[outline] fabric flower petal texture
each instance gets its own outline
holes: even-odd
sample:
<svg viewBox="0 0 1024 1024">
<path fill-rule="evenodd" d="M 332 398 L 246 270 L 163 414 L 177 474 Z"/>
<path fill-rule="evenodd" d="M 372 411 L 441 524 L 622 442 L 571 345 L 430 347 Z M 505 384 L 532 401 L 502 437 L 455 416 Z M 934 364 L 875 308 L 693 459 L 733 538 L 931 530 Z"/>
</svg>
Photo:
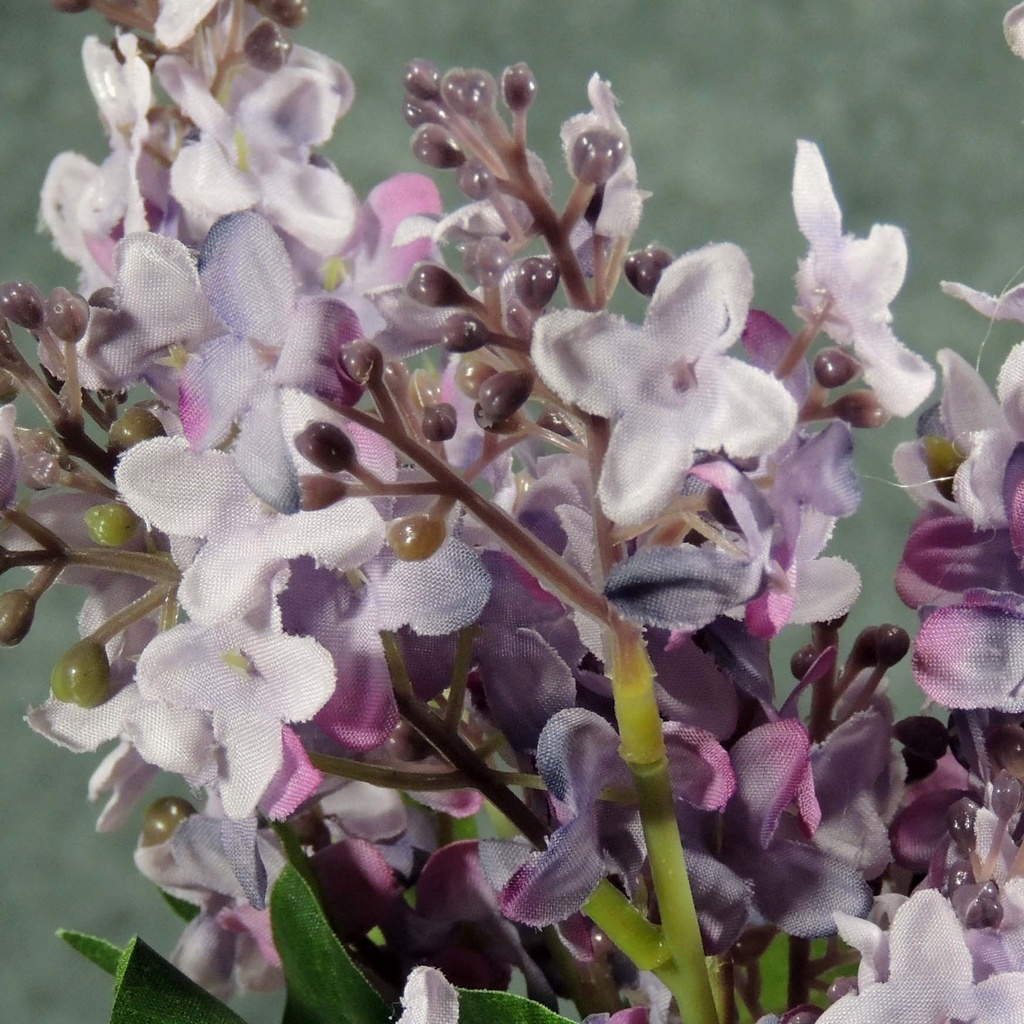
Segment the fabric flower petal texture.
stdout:
<svg viewBox="0 0 1024 1024">
<path fill-rule="evenodd" d="M 810 254 L 798 265 L 797 282 L 800 304 L 797 311 L 810 322 L 819 321 L 826 333 L 839 343 L 851 345 L 864 368 L 864 376 L 885 409 L 895 415 L 908 415 L 929 395 L 934 383 L 934 371 L 923 359 L 905 347 L 892 333 L 889 307 L 902 285 L 908 260 L 904 233 L 892 225 L 874 225 L 866 240 L 842 233 L 842 215 L 820 151 L 814 143 L 802 139 L 798 144 L 793 183 L 794 208 L 800 230 L 810 244 Z"/>
<path fill-rule="evenodd" d="M 796 422 L 796 405 L 782 383 L 769 374 L 723 354 L 741 338 L 753 290 L 753 274 L 744 252 L 734 245 L 718 243 L 677 258 L 663 273 L 641 327 L 609 312 L 557 311 L 542 317 L 535 326 L 532 353 L 541 378 L 556 394 L 587 412 L 613 420 L 611 436 L 598 487 L 599 500 L 608 516 L 621 524 L 639 524 L 658 514 L 679 490 L 699 448 L 740 457 L 760 456 L 776 450 L 790 435 Z"/>
</svg>

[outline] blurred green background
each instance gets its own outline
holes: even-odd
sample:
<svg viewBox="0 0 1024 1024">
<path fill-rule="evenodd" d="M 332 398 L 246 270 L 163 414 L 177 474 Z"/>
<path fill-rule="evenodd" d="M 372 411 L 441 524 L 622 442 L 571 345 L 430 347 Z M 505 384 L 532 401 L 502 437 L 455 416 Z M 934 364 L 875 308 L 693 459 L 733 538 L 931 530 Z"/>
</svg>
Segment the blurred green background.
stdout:
<svg viewBox="0 0 1024 1024">
<path fill-rule="evenodd" d="M 960 280 L 997 293 L 1024 270 L 1024 209 L 1020 203 L 1024 145 L 1024 67 L 1006 48 L 1000 26 L 1006 3 L 993 0 L 824 0 L 607 0 L 512 0 L 427 2 L 311 0 L 311 18 L 299 38 L 345 63 L 357 83 L 358 97 L 327 152 L 361 192 L 395 171 L 414 168 L 400 111 L 402 63 L 413 56 L 494 70 L 523 59 L 536 71 L 541 86 L 531 119 L 531 145 L 560 170 L 557 128 L 563 118 L 585 108 L 585 82 L 595 69 L 614 84 L 649 201 L 638 241 L 657 240 L 680 252 L 712 240 L 734 240 L 748 251 L 756 273 L 757 304 L 794 326 L 792 276 L 805 247 L 793 220 L 789 193 L 796 138 L 807 137 L 821 144 L 850 230 L 863 235 L 876 220 L 903 226 L 911 253 L 908 280 L 894 307 L 897 336 L 926 355 L 951 345 L 972 361 L 984 347 L 983 365 L 991 375 L 1024 328 L 997 324 L 997 329 L 938 291 L 939 279 Z M 165 953 L 174 945 L 177 923 L 130 861 L 138 821 L 116 836 L 94 834 L 95 809 L 84 801 L 86 779 L 100 756 L 75 756 L 50 746 L 22 723 L 24 708 L 45 698 L 50 665 L 71 638 L 77 595 L 69 591 L 49 594 L 28 642 L 0 656 L 3 762 L 0 907 L 0 1016 L 13 1021 L 71 1024 L 106 1020 L 111 992 L 104 976 L 52 937 L 61 925 L 124 940 L 137 931 Z M 109 33 L 94 15 L 57 16 L 46 0 L 0 0 L 0 279 L 31 278 L 46 290 L 58 283 L 74 286 L 75 274 L 36 231 L 37 192 L 50 159 L 63 149 L 74 149 L 99 162 L 107 147 L 80 70 L 80 41 L 89 32 Z M 859 564 L 867 586 L 845 635 L 880 621 L 915 622 L 892 592 L 891 579 L 914 507 L 895 485 L 888 454 L 896 442 L 912 435 L 913 423 L 896 423 L 860 440 L 859 462 L 867 478 L 858 522 L 840 525 L 837 549 Z M 905 711 L 917 704 L 905 665 L 893 674 L 894 692 Z M 258 1000 L 242 1009 L 252 1021 L 275 1018 Z"/>
</svg>

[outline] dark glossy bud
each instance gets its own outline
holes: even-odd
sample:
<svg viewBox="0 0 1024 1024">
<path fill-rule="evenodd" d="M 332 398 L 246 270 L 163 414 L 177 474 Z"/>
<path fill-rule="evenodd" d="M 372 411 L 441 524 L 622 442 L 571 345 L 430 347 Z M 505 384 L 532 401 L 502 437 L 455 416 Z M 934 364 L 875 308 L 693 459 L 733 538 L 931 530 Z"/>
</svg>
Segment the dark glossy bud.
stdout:
<svg viewBox="0 0 1024 1024">
<path fill-rule="evenodd" d="M 463 394 L 472 399 L 476 398 L 483 383 L 492 376 L 498 372 L 494 367 L 478 359 L 462 359 L 455 371 L 455 384 Z"/>
<path fill-rule="evenodd" d="M 46 325 L 59 340 L 69 343 L 77 343 L 85 333 L 89 316 L 89 307 L 84 297 L 63 287 L 58 287 L 53 289 L 46 305 L 45 316 Z"/>
<path fill-rule="evenodd" d="M 860 366 L 857 360 L 841 349 L 832 347 L 821 350 L 814 359 L 813 370 L 815 378 L 821 386 L 829 389 L 840 387 L 848 383 L 860 372 Z"/>
<path fill-rule="evenodd" d="M 414 133 L 411 144 L 413 155 L 424 164 L 439 169 L 451 169 L 461 166 L 466 160 L 465 153 L 456 141 L 444 128 L 437 124 L 423 124 Z"/>
<path fill-rule="evenodd" d="M 348 496 L 350 488 L 347 482 L 328 476 L 303 474 L 299 476 L 300 502 L 303 511 L 315 511 L 328 507 Z"/>
<path fill-rule="evenodd" d="M 81 13 L 90 9 L 91 5 L 91 0 L 51 0 L 51 5 L 55 11 L 62 13 Z"/>
<path fill-rule="evenodd" d="M 875 665 L 877 657 L 875 645 L 878 627 L 866 627 L 856 637 L 852 648 L 847 658 L 846 667 L 848 671 L 858 671 L 864 668 Z"/>
<path fill-rule="evenodd" d="M 270 20 L 261 20 L 253 28 L 246 37 L 244 44 L 244 54 L 249 63 L 258 70 L 272 73 L 280 69 L 287 61 L 292 49 L 291 41 L 278 25 Z"/>
<path fill-rule="evenodd" d="M 443 442 L 451 439 L 455 434 L 457 426 L 457 411 L 450 403 L 443 402 L 424 406 L 421 427 L 424 437 L 430 442 Z"/>
<path fill-rule="evenodd" d="M 948 731 L 946 726 L 936 718 L 925 715 L 915 715 L 899 720 L 893 727 L 893 737 L 906 748 L 921 757 L 933 761 L 938 761 L 948 750 Z"/>
<path fill-rule="evenodd" d="M 451 110 L 473 121 L 494 107 L 497 89 L 493 76 L 485 69 L 450 69 L 444 76 L 441 83 L 441 95 Z"/>
<path fill-rule="evenodd" d="M 448 351 L 456 353 L 466 353 L 474 351 L 491 342 L 494 336 L 477 317 L 467 313 L 455 313 L 445 321 L 441 343 Z"/>
<path fill-rule="evenodd" d="M 574 177 L 584 182 L 597 185 L 604 184 L 618 169 L 626 158 L 627 150 L 625 139 L 619 133 L 600 128 L 592 128 L 581 133 L 573 143 L 570 159 L 570 169 Z"/>
<path fill-rule="evenodd" d="M 1017 778 L 1024 778 L 1024 728 L 1016 724 L 1003 724 L 986 737 L 986 746 L 989 753 L 998 765 Z"/>
<path fill-rule="evenodd" d="M 459 280 L 447 269 L 435 263 L 424 261 L 414 265 L 405 283 L 406 294 L 418 303 L 432 308 L 463 305 L 472 299 Z"/>
<path fill-rule="evenodd" d="M 345 432 L 337 425 L 326 422 L 319 421 L 308 424 L 294 439 L 295 447 L 299 454 L 325 473 L 335 473 L 350 470 L 358 458 L 354 444 Z"/>
<path fill-rule="evenodd" d="M 876 664 L 888 668 L 896 664 L 904 658 L 908 652 L 910 644 L 910 639 L 906 630 L 894 624 L 882 624 L 876 628 L 874 641 Z"/>
<path fill-rule="evenodd" d="M 952 894 L 950 901 L 965 929 L 974 929 L 996 927 L 1001 923 L 1003 916 L 1003 908 L 998 887 L 994 881 L 989 881 L 981 885 L 966 884 L 961 886 Z"/>
<path fill-rule="evenodd" d="M 497 286 L 510 261 L 508 250 L 504 242 L 492 236 L 484 236 L 478 243 L 467 245 L 463 255 L 464 265 L 468 273 L 472 275 L 481 286 L 488 288 Z"/>
<path fill-rule="evenodd" d="M 801 681 L 817 658 L 819 653 L 813 644 L 808 644 L 795 651 L 791 657 L 790 664 L 790 671 L 794 678 Z"/>
<path fill-rule="evenodd" d="M 0 285 L 0 314 L 10 321 L 29 330 L 35 330 L 43 325 L 45 314 L 43 295 L 35 285 L 26 281 L 8 281 Z"/>
<path fill-rule="evenodd" d="M 88 302 L 91 307 L 115 310 L 118 308 L 116 302 L 114 289 L 109 286 L 102 286 L 94 291 L 89 297 Z"/>
<path fill-rule="evenodd" d="M 166 431 L 158 418 L 149 410 L 141 406 L 133 406 L 124 410 L 110 428 L 108 439 L 108 449 L 115 454 L 120 454 L 142 441 L 165 435 Z"/>
<path fill-rule="evenodd" d="M 196 813 L 196 808 L 189 802 L 181 798 L 172 796 L 158 799 L 148 806 L 145 812 L 140 840 L 143 847 L 158 845 L 170 839 L 178 825 L 188 817 Z"/>
<path fill-rule="evenodd" d="M 414 129 L 426 124 L 439 124 L 444 122 L 448 116 L 444 110 L 437 102 L 406 95 L 403 106 L 403 116 L 407 124 Z"/>
<path fill-rule="evenodd" d="M 826 991 L 826 997 L 830 1003 L 834 1003 L 845 996 L 858 993 L 858 983 L 856 977 L 846 976 L 842 976 L 833 980 Z"/>
<path fill-rule="evenodd" d="M 535 75 L 525 63 L 519 62 L 504 69 L 501 78 L 502 97 L 505 104 L 512 112 L 517 113 L 526 110 L 532 103 L 536 97 L 537 85 Z"/>
<path fill-rule="evenodd" d="M 956 860 L 947 870 L 944 885 L 944 894 L 951 897 L 962 885 L 975 884 L 973 870 L 969 862 L 965 860 Z"/>
<path fill-rule="evenodd" d="M 471 156 L 458 169 L 456 173 L 456 183 L 459 189 L 471 200 L 477 201 L 486 199 L 493 194 L 495 187 L 494 175 L 484 162 L 477 157 Z"/>
<path fill-rule="evenodd" d="M 484 422 L 482 426 L 493 426 L 506 420 L 521 408 L 529 398 L 533 388 L 534 376 L 531 370 L 511 370 L 495 373 L 482 384 L 476 396 Z"/>
<path fill-rule="evenodd" d="M 95 641 L 86 639 L 71 646 L 59 659 L 51 674 L 51 691 L 56 699 L 85 708 L 93 708 L 104 702 L 110 694 L 110 667 L 104 647 Z"/>
<path fill-rule="evenodd" d="M 624 274 L 633 288 L 641 294 L 649 297 L 654 294 L 664 270 L 673 260 L 672 252 L 662 246 L 650 245 L 644 249 L 635 251 L 629 254 L 624 265 Z"/>
<path fill-rule="evenodd" d="M 883 426 L 889 419 L 889 415 L 878 401 L 873 392 L 866 390 L 856 390 L 840 396 L 831 404 L 830 408 L 836 416 L 855 428 L 871 429 Z"/>
<path fill-rule="evenodd" d="M 383 368 L 383 357 L 379 349 L 364 339 L 357 339 L 345 345 L 342 349 L 338 360 L 340 369 L 353 381 L 363 385 L 380 378 Z"/>
<path fill-rule="evenodd" d="M 441 78 L 439 70 L 433 62 L 423 59 L 414 59 L 405 65 L 403 73 L 403 82 L 406 92 L 412 97 L 419 99 L 436 101 L 440 99 L 440 88 Z"/>
<path fill-rule="evenodd" d="M 0 645 L 13 646 L 21 642 L 30 630 L 34 617 L 36 599 L 24 589 L 16 589 L 0 595 Z"/>
<path fill-rule="evenodd" d="M 510 297 L 506 303 L 504 318 L 506 328 L 512 336 L 526 341 L 530 341 L 535 318 L 535 314 L 517 297 Z"/>
<path fill-rule="evenodd" d="M 387 542 L 397 557 L 404 561 L 416 561 L 428 559 L 439 549 L 447 534 L 446 523 L 441 519 L 433 518 L 425 513 L 419 513 L 394 521 L 389 527 L 387 533 Z"/>
<path fill-rule="evenodd" d="M 554 259 L 547 256 L 530 256 L 521 262 L 517 271 L 515 282 L 516 294 L 527 308 L 538 311 L 544 308 L 554 295 L 560 280 L 560 271 Z"/>
<path fill-rule="evenodd" d="M 976 824 L 977 804 L 968 798 L 964 797 L 955 802 L 947 811 L 947 821 L 949 834 L 952 840 L 962 855 L 967 858 L 975 850 L 977 841 L 976 830 Z"/>
<path fill-rule="evenodd" d="M 1001 770 L 993 780 L 990 805 L 993 812 L 1001 821 L 1008 821 L 1020 810 L 1024 796 L 1021 784 L 1014 776 L 1005 770 Z"/>
<path fill-rule="evenodd" d="M 302 25 L 308 17 L 308 6 L 305 0 L 260 0 L 259 5 L 260 10 L 271 20 L 288 29 L 295 29 Z"/>
</svg>

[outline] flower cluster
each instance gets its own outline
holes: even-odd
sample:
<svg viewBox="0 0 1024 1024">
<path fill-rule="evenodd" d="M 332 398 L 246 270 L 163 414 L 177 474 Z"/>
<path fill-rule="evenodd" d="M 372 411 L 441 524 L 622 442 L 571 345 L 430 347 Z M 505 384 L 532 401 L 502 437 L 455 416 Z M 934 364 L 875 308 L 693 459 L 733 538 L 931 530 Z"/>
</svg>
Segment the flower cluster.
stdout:
<svg viewBox="0 0 1024 1024">
<path fill-rule="evenodd" d="M 447 211 L 430 177 L 399 172 L 361 199 L 319 150 L 354 99 L 346 70 L 289 38 L 306 13 L 303 0 L 61 0 L 57 7 L 107 14 L 114 35 L 83 44 L 84 67 L 111 143 L 101 166 L 71 152 L 55 158 L 42 188 L 42 217 L 57 246 L 80 270 L 76 290 L 11 281 L 0 288 L 0 372 L 9 403 L 0 408 L 0 569 L 29 568 L 29 581 L 0 595 L 0 643 L 19 643 L 50 586 L 84 587 L 79 641 L 59 658 L 28 724 L 76 752 L 113 744 L 88 783 L 104 830 L 122 826 L 162 770 L 183 777 L 196 796 L 149 802 L 135 860 L 189 921 L 171 961 L 216 997 L 284 985 L 301 992 L 286 902 L 298 875 L 310 886 L 343 964 L 355 963 L 405 1024 L 440 1024 L 484 1013 L 474 991 L 502 992 L 519 971 L 530 998 L 553 1008 L 566 996 L 589 1021 L 731 1023 L 737 1003 L 762 1017 L 760 957 L 777 936 L 788 936 L 790 1008 L 778 1021 L 1003 1020 L 1024 993 L 1024 796 L 1024 484 L 1023 345 L 1008 356 L 995 397 L 960 355 L 943 352 L 944 398 L 920 416 L 920 440 L 897 449 L 896 470 L 922 508 L 896 579 L 901 596 L 924 615 L 912 660 L 919 686 L 953 716 L 894 719 L 885 677 L 911 646 L 905 631 L 882 623 L 847 641 L 840 629 L 862 586 L 856 567 L 824 552 L 836 522 L 858 510 L 855 435 L 922 406 L 935 373 L 895 337 L 889 310 L 907 268 L 904 234 L 890 224 L 849 235 L 819 147 L 798 142 L 791 198 L 808 251 L 795 265 L 796 330 L 755 305 L 752 267 L 741 248 L 721 242 L 678 255 L 641 237 L 644 189 L 610 84 L 593 75 L 585 109 L 562 124 L 563 168 L 550 168 L 526 143 L 538 82 L 524 63 L 491 73 L 416 60 L 406 65 L 404 113 L 418 160 L 451 177 L 466 202 Z M 792 660 L 793 693 L 777 692 L 769 650 L 784 628 L 810 636 Z M 1019 298 L 945 286 L 984 313 L 1024 319 Z M 850 962 L 836 934 L 862 955 L 857 980 L 828 974 Z M 627 288 L 646 304 L 639 323 L 616 311 Z M 12 323 L 35 339 L 32 360 L 16 348 Z M 36 406 L 48 425 L 29 428 L 18 395 Z M 705 954 L 729 969 L 708 976 Z M 1012 46 L 1022 14 L 1006 17 Z"/>
</svg>

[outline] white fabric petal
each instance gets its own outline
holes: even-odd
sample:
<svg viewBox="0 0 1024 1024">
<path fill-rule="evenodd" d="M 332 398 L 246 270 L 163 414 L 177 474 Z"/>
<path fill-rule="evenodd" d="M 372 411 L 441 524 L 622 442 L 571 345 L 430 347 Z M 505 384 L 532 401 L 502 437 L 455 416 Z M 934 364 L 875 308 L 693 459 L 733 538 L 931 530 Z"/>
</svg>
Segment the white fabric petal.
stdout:
<svg viewBox="0 0 1024 1024">
<path fill-rule="evenodd" d="M 1024 59 L 1024 4 L 1017 4 L 1005 15 L 1003 25 L 1005 38 L 1012 52 L 1017 56 Z"/>
<path fill-rule="evenodd" d="M 162 0 L 158 17 L 155 24 L 155 33 L 158 42 L 169 48 L 175 48 L 185 43 L 194 33 L 199 24 L 217 4 L 217 0 Z"/>
<path fill-rule="evenodd" d="M 997 394 L 1006 420 L 1018 438 L 1024 438 L 1024 343 L 1020 343 L 1012 349 L 1000 369 L 997 380 Z"/>
<path fill-rule="evenodd" d="M 925 360 L 898 341 L 887 325 L 880 325 L 870 334 L 861 334 L 853 339 L 854 348 L 864 367 L 864 378 L 874 391 L 883 408 L 895 416 L 909 416 L 928 396 L 934 387 L 935 373 Z"/>
<path fill-rule="evenodd" d="M 559 310 L 542 316 L 535 324 L 531 352 L 536 367 L 544 383 L 562 398 L 588 412 L 608 418 L 640 401 L 641 394 L 656 387 L 657 374 L 664 364 L 664 356 L 644 343 L 643 331 L 616 314 L 573 310 Z"/>
<path fill-rule="evenodd" d="M 952 349 L 942 349 L 937 353 L 936 360 L 943 372 L 944 384 L 941 405 L 942 419 L 947 435 L 955 446 L 959 435 L 981 430 L 1002 428 L 1006 423 L 998 402 L 989 387 L 974 367 Z"/>
<path fill-rule="evenodd" d="M 459 1012 L 457 991 L 437 968 L 420 966 L 414 968 L 409 974 L 401 1000 L 403 1012 L 395 1024 L 458 1024 Z"/>
<path fill-rule="evenodd" d="M 812 246 L 823 243 L 842 234 L 842 215 L 820 150 L 815 143 L 805 140 L 798 140 L 793 180 L 793 200 L 796 219 L 801 232 Z"/>
<path fill-rule="evenodd" d="M 257 713 L 236 712 L 214 715 L 215 736 L 224 749 L 224 766 L 218 780 L 218 789 L 225 813 L 229 818 L 239 819 L 251 816 L 257 804 L 283 763 L 283 749 L 280 724 Z"/>
<path fill-rule="evenodd" d="M 175 103 L 204 134 L 214 133 L 224 142 L 231 134 L 231 122 L 226 112 L 210 93 L 207 83 L 203 75 L 184 58 L 173 55 L 165 55 L 158 60 L 155 66 L 155 76 Z"/>
<path fill-rule="evenodd" d="M 340 115 L 340 98 L 319 75 L 311 70 L 286 65 L 276 73 L 267 77 L 259 87 L 243 96 L 236 111 L 237 122 L 253 149 L 268 151 L 292 151 L 297 158 L 307 147 L 319 145 L 328 140 Z"/>
<path fill-rule="evenodd" d="M 111 795 L 97 820 L 96 830 L 101 832 L 117 830 L 127 819 L 141 795 L 158 773 L 158 769 L 144 761 L 130 742 L 122 740 L 103 760 L 90 777 L 88 785 L 88 799 L 95 802 L 105 791 L 111 791 Z"/>
<path fill-rule="evenodd" d="M 175 707 L 157 700 L 141 701 L 127 732 L 142 757 L 149 763 L 168 771 L 180 774 L 194 785 L 207 785 L 216 778 L 217 770 L 212 724 L 209 715 L 197 709 Z"/>
<path fill-rule="evenodd" d="M 98 166 L 80 154 L 69 151 L 59 154 L 50 164 L 42 186 L 40 204 L 40 217 L 62 255 L 83 268 L 83 272 L 93 279 L 100 269 L 83 238 L 83 226 L 78 212 L 81 198 L 99 172 Z"/>
<path fill-rule="evenodd" d="M 115 475 L 119 492 L 128 505 L 149 524 L 165 533 L 198 538 L 257 522 L 261 518 L 250 491 L 230 455 L 215 450 L 200 452 L 193 451 L 183 437 L 173 438 L 157 438 L 134 446 L 121 457 Z"/>
<path fill-rule="evenodd" d="M 974 289 L 961 283 L 942 281 L 939 286 L 945 294 L 965 302 L 982 315 L 993 320 L 1003 320 L 1024 321 L 1024 285 L 1018 285 L 998 296 L 994 296 Z"/>
<path fill-rule="evenodd" d="M 844 615 L 849 611 L 861 590 L 861 578 L 856 568 L 844 559 L 836 557 L 824 557 L 810 561 L 800 562 L 797 571 L 796 601 L 789 617 L 791 623 L 799 624 L 828 621 Z"/>
<path fill-rule="evenodd" d="M 29 709 L 25 719 L 32 729 L 59 745 L 76 752 L 92 751 L 105 742 L 118 737 L 136 710 L 139 702 L 139 696 L 136 686 L 129 684 L 105 702 L 94 708 L 86 708 L 51 697 L 41 706 Z"/>
<path fill-rule="evenodd" d="M 260 192 L 252 175 L 239 169 L 236 154 L 226 152 L 222 144 L 212 137 L 205 137 L 181 149 L 171 169 L 171 193 L 186 210 L 208 228 L 216 220 L 222 216 L 254 207 L 260 199 Z"/>
<path fill-rule="evenodd" d="M 969 453 L 954 475 L 953 492 L 960 512 L 967 515 L 978 529 L 1001 528 L 1007 523 L 1003 495 L 1003 482 L 1007 463 L 1017 442 L 1016 438 L 1007 431 L 984 431 L 958 439 L 958 448 Z"/>
</svg>

